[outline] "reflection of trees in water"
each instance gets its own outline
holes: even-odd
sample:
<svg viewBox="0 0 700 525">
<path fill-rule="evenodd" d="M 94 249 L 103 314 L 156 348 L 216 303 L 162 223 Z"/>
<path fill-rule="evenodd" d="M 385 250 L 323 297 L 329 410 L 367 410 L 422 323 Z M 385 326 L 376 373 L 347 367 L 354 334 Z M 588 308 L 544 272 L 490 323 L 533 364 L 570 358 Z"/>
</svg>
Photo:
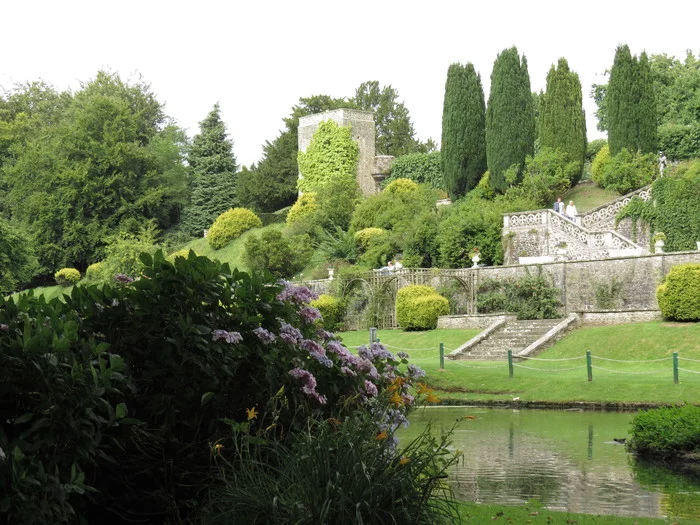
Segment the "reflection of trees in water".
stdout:
<svg viewBox="0 0 700 525">
<path fill-rule="evenodd" d="M 662 491 L 661 506 L 665 514 L 675 517 L 690 519 L 700 519 L 700 465 L 684 463 L 666 463 L 649 460 L 633 458 L 630 463 L 636 481 L 643 487 L 649 490 Z"/>
</svg>

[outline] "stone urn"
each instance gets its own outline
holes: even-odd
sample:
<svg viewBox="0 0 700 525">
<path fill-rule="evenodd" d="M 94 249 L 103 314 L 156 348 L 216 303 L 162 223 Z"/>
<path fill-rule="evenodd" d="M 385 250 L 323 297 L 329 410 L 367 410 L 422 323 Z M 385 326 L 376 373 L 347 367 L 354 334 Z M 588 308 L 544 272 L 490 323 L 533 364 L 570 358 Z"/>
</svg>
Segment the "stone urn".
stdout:
<svg viewBox="0 0 700 525">
<path fill-rule="evenodd" d="M 659 240 L 656 240 L 654 245 L 655 247 L 655 253 L 662 253 L 664 252 L 663 248 L 666 242 L 662 239 L 657 239 Z"/>
<path fill-rule="evenodd" d="M 334 276 L 334 269 L 333 267 L 329 267 L 328 270 L 328 278 L 329 280 L 333 280 Z"/>
<path fill-rule="evenodd" d="M 477 268 L 480 260 L 480 255 L 477 253 L 472 256 L 471 259 L 473 263 L 473 268 Z"/>
</svg>

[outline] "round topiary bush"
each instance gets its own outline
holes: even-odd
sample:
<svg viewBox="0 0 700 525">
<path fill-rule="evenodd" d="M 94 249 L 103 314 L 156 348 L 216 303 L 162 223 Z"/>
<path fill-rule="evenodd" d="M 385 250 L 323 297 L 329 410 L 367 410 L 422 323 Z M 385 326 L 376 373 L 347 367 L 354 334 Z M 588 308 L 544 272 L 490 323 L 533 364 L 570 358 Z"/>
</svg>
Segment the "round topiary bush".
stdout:
<svg viewBox="0 0 700 525">
<path fill-rule="evenodd" d="M 657 289 L 657 298 L 660 309 L 664 318 L 679 321 L 700 321 L 700 263 L 689 263 L 672 267 L 662 283 Z"/>
<path fill-rule="evenodd" d="M 92 282 L 96 282 L 100 281 L 104 279 L 105 267 L 104 261 L 99 261 L 88 266 L 85 273 L 85 277 L 86 281 Z"/>
<path fill-rule="evenodd" d="M 354 239 L 359 248 L 365 252 L 372 242 L 385 234 L 387 232 L 384 229 L 375 227 L 370 227 L 357 231 L 354 235 Z"/>
<path fill-rule="evenodd" d="M 417 191 L 419 187 L 417 183 L 409 179 L 401 178 L 403 179 L 396 179 L 386 186 L 385 191 L 391 194 L 406 193 L 410 192 Z"/>
<path fill-rule="evenodd" d="M 315 300 L 311 301 L 311 306 L 319 310 L 323 319 L 323 324 L 326 329 L 332 331 L 336 331 L 342 329 L 342 325 L 345 315 L 345 305 L 342 300 L 334 296 L 323 294 Z"/>
<path fill-rule="evenodd" d="M 397 321 L 400 326 L 407 330 L 428 330 L 437 328 L 437 320 L 440 315 L 447 315 L 449 312 L 449 303 L 448 299 L 438 294 L 434 288 L 428 286 L 418 285 L 412 285 L 400 289 L 397 296 L 396 307 Z"/>
<path fill-rule="evenodd" d="M 211 247 L 218 250 L 226 246 L 229 242 L 238 237 L 244 232 L 252 228 L 262 227 L 262 223 L 255 213 L 245 208 L 233 208 L 219 215 L 210 228 L 208 234 L 209 243 Z"/>
<path fill-rule="evenodd" d="M 167 256 L 167 260 L 170 262 L 174 262 L 176 258 L 180 257 L 186 259 L 187 259 L 190 251 L 194 251 L 190 248 L 182 248 L 182 249 L 175 251 Z M 196 255 L 197 255 L 195 251 L 195 254 Z"/>
<path fill-rule="evenodd" d="M 318 207 L 316 197 L 316 193 L 310 192 L 301 195 L 290 209 L 286 217 L 286 221 L 288 225 L 293 225 L 311 216 L 315 212 Z"/>
<path fill-rule="evenodd" d="M 81 276 L 80 272 L 74 268 L 63 268 L 55 273 L 54 275 L 57 285 L 67 287 L 76 284 L 80 280 Z"/>
</svg>

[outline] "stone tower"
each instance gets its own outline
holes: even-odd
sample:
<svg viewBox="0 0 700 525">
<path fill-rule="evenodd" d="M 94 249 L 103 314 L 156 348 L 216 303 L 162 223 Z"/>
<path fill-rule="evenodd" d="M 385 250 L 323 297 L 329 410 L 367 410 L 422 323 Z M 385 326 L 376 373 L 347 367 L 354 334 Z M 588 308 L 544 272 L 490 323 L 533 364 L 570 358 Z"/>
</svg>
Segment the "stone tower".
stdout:
<svg viewBox="0 0 700 525">
<path fill-rule="evenodd" d="M 364 196 L 375 194 L 379 191 L 378 183 L 388 175 L 391 163 L 386 156 L 375 157 L 375 125 L 373 112 L 353 109 L 337 109 L 307 116 L 300 118 L 298 132 L 298 145 L 299 151 L 305 151 L 311 140 L 319 124 L 324 121 L 331 120 L 342 126 L 349 126 L 351 130 L 351 137 L 358 143 L 359 149 L 357 172 L 357 181 Z"/>
</svg>

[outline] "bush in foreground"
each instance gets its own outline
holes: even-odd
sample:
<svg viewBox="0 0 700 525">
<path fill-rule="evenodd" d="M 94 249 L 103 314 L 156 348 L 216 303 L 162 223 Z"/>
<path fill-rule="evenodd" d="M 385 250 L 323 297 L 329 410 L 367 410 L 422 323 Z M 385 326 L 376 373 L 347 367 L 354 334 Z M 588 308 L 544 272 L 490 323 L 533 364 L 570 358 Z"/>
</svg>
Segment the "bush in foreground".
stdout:
<svg viewBox="0 0 700 525">
<path fill-rule="evenodd" d="M 632 422 L 631 438 L 627 444 L 628 449 L 640 455 L 654 457 L 662 459 L 679 458 L 682 453 L 695 452 L 700 452 L 700 407 L 693 405 L 684 405 L 673 407 L 664 407 L 642 411 L 636 415 Z"/>
</svg>

